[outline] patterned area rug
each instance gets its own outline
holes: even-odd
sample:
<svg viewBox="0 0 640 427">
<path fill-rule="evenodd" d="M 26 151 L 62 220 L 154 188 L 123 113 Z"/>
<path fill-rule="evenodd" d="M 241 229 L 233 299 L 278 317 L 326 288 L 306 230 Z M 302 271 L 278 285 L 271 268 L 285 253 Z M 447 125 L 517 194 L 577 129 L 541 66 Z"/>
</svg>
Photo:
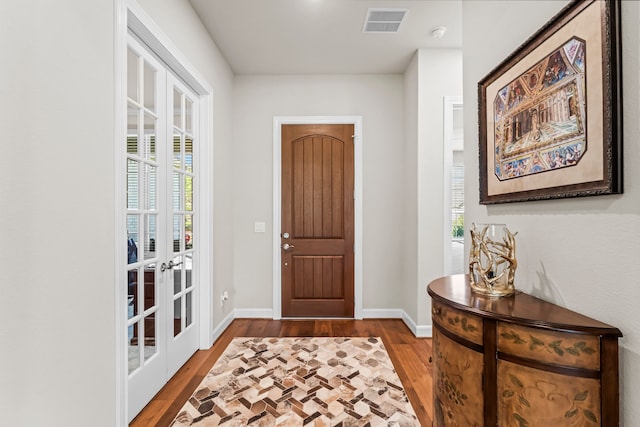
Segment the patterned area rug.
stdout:
<svg viewBox="0 0 640 427">
<path fill-rule="evenodd" d="M 233 340 L 174 420 L 171 426 L 314 426 L 420 426 L 381 339 L 377 337 L 365 338 L 247 338 L 233 338 Z"/>
</svg>

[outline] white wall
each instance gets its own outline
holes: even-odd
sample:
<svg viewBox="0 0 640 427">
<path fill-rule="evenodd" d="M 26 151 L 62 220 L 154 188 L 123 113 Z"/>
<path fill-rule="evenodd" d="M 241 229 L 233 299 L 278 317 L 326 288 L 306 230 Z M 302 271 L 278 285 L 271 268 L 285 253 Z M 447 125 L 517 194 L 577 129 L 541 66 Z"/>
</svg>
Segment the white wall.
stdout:
<svg viewBox="0 0 640 427">
<path fill-rule="evenodd" d="M 640 137 L 639 104 L 640 3 L 622 1 L 623 61 L 624 155 L 625 169 L 624 173 L 625 193 L 620 195 L 484 206 L 478 204 L 477 84 L 489 71 L 536 31 L 564 6 L 566 2 L 550 1 L 530 1 L 508 2 L 474 1 L 463 2 L 465 137 L 465 199 L 467 223 L 504 222 L 513 231 L 517 231 L 518 259 L 515 287 L 618 327 L 625 334 L 621 341 L 621 425 L 634 426 L 640 419 L 640 328 L 640 318 L 638 314 L 640 264 L 637 259 L 640 252 L 640 177 L 635 166 L 640 160 L 640 148 L 637 143 Z M 486 25 L 490 21 L 501 25 Z"/>
<path fill-rule="evenodd" d="M 444 122 L 444 96 L 462 96 L 462 51 L 446 49 L 422 49 L 417 51 L 404 74 L 405 87 L 404 92 L 405 147 L 404 166 L 405 191 L 404 272 L 407 293 L 404 300 L 404 309 L 419 327 L 431 326 L 430 301 L 426 288 L 430 281 L 444 274 L 444 210 L 443 206 L 444 188 Z M 419 332 L 429 334 L 428 329 Z"/>
<path fill-rule="evenodd" d="M 418 306 L 416 302 L 416 288 L 418 288 L 418 230 L 419 226 L 418 217 L 418 153 L 420 120 L 422 116 L 420 112 L 420 55 L 417 50 L 404 73 L 404 135 L 405 133 L 403 166 L 404 202 L 403 239 L 403 267 L 400 278 L 403 285 L 399 292 L 402 298 L 402 307 L 411 319 L 417 323 L 418 315 Z"/>
<path fill-rule="evenodd" d="M 233 245 L 233 234 L 230 225 L 234 219 L 232 209 L 234 193 L 228 178 L 232 173 L 232 132 L 233 74 L 228 64 L 209 35 L 187 0 L 138 0 L 138 2 L 192 65 L 213 88 L 214 105 L 213 110 L 213 159 L 214 163 L 213 186 L 213 233 L 214 237 L 213 258 L 213 273 L 212 306 L 213 310 L 212 325 L 216 328 L 232 307 L 228 303 L 224 308 L 220 308 L 219 299 L 222 290 L 230 287 L 233 280 L 232 258 L 234 253 L 228 249 Z"/>
<path fill-rule="evenodd" d="M 234 271 L 235 287 L 231 293 L 237 307 L 245 309 L 272 309 L 272 231 L 273 117 L 304 115 L 311 116 L 363 116 L 363 255 L 364 309 L 379 309 L 398 308 L 400 301 L 396 291 L 402 268 L 402 217 L 403 192 L 402 173 L 403 117 L 403 88 L 402 75 L 288 76 L 244 76 L 236 76 L 234 84 L 234 169 L 228 180 L 234 187 L 235 197 L 233 230 L 236 244 L 234 251 Z M 267 233 L 254 233 L 254 221 L 267 222 Z"/>
<path fill-rule="evenodd" d="M 0 46 L 4 55 L 0 69 L 0 123 L 2 134 L 0 161 L 0 261 L 3 271 L 0 287 L 0 408 L 3 426 L 85 426 L 89 419 L 92 426 L 114 426 L 120 417 L 116 412 L 114 242 L 114 2 L 88 2 L 84 0 L 0 2 Z M 232 282 L 231 255 L 226 249 L 231 243 L 231 230 L 224 225 L 231 221 L 231 190 L 224 183 L 231 171 L 231 114 L 232 74 L 186 0 L 143 1 L 143 5 L 181 51 L 215 89 L 215 213 L 216 217 L 215 278 L 218 282 Z M 215 313 L 217 323 L 224 313 Z"/>
<path fill-rule="evenodd" d="M 426 289 L 430 281 L 444 274 L 444 260 L 443 256 L 444 240 L 444 169 L 443 165 L 444 153 L 444 96 L 462 96 L 462 51 L 446 49 L 423 49 L 418 52 L 419 56 L 419 89 L 418 112 L 419 118 L 418 141 L 418 175 L 417 179 L 418 195 L 418 258 L 417 263 L 418 269 L 415 298 L 418 315 L 416 320 L 419 325 L 431 325 L 431 301 Z"/>
<path fill-rule="evenodd" d="M 430 280 L 442 275 L 443 221 L 442 199 L 443 195 L 443 97 L 462 95 L 462 52 L 453 50 L 421 50 L 416 54 L 404 75 L 382 76 L 236 76 L 234 92 L 234 177 L 236 197 L 234 234 L 239 245 L 235 250 L 235 307 L 251 309 L 270 309 L 272 258 L 263 255 L 272 252 L 271 233 L 257 234 L 253 232 L 253 223 L 260 220 L 272 225 L 272 116 L 305 115 L 363 115 L 364 187 L 364 304 L 364 310 L 403 309 L 417 326 L 430 325 L 430 303 L 425 287 Z"/>
<path fill-rule="evenodd" d="M 113 426 L 115 421 L 114 303 L 114 225 L 113 151 L 114 123 L 113 56 L 113 2 L 58 1 L 0 2 L 0 46 L 2 54 L 0 73 L 0 264 L 2 271 L 0 286 L 0 409 L 3 425 L 22 426 L 46 425 L 57 426 L 81 425 L 89 418 L 95 426 Z"/>
</svg>

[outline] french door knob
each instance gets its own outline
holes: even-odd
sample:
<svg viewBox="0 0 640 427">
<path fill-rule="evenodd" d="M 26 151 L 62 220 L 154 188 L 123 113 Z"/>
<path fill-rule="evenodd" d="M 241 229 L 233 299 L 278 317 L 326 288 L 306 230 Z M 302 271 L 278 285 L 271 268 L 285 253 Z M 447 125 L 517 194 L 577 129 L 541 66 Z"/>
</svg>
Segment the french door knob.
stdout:
<svg viewBox="0 0 640 427">
<path fill-rule="evenodd" d="M 182 264 L 184 262 L 174 263 L 172 259 L 168 264 L 163 262 L 160 267 L 161 271 L 162 272 L 173 269 L 173 267 L 176 267 Z"/>
</svg>

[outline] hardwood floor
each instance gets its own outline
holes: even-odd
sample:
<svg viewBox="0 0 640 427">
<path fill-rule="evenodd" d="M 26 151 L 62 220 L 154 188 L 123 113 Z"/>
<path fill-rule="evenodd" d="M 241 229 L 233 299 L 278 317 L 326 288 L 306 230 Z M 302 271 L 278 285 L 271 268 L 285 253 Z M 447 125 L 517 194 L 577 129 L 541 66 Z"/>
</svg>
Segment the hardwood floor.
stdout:
<svg viewBox="0 0 640 427">
<path fill-rule="evenodd" d="M 253 337 L 340 336 L 378 336 L 382 339 L 421 425 L 432 426 L 432 371 L 431 366 L 432 340 L 427 338 L 416 338 L 403 322 L 397 319 L 342 320 L 282 320 L 278 321 L 262 319 L 235 319 L 209 350 L 196 352 L 189 360 L 131 423 L 131 427 L 168 426 L 222 353 L 234 337 Z"/>
</svg>

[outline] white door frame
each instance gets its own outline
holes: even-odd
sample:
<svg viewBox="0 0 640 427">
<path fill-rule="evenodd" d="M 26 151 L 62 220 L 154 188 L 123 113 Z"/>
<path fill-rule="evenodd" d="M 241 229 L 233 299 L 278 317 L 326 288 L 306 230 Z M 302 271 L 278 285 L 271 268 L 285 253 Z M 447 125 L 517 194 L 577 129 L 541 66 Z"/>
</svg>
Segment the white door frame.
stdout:
<svg viewBox="0 0 640 427">
<path fill-rule="evenodd" d="M 115 0 L 114 5 L 114 125 L 115 132 L 114 149 L 114 193 L 115 197 L 114 228 L 115 233 L 114 264 L 116 281 L 114 285 L 115 305 L 114 313 L 116 374 L 115 401 L 116 426 L 126 426 L 128 422 L 127 370 L 126 325 L 127 310 L 125 288 L 121 284 L 126 282 L 126 227 L 124 215 L 126 204 L 125 196 L 122 191 L 125 184 L 125 141 L 127 129 L 126 86 L 127 35 L 130 31 L 164 62 L 166 66 L 194 90 L 199 98 L 200 108 L 200 154 L 197 167 L 200 172 L 200 184 L 197 189 L 200 215 L 194 219 L 194 225 L 199 231 L 198 251 L 200 260 L 211 260 L 213 252 L 213 119 L 213 88 L 198 72 L 157 25 L 134 0 Z M 203 262 L 193 259 L 199 265 L 198 290 L 199 349 L 209 349 L 213 343 L 212 302 L 213 275 L 210 262 Z"/>
<path fill-rule="evenodd" d="M 452 254 L 451 245 L 452 239 L 451 234 L 452 230 L 451 215 L 451 195 L 453 155 L 453 117 L 454 109 L 463 106 L 463 98 L 460 96 L 445 96 L 443 99 L 443 180 L 444 189 L 443 193 L 444 221 L 444 240 L 443 255 L 444 261 L 443 270 L 445 275 L 451 274 L 452 270 L 452 264 L 451 260 Z"/>
<path fill-rule="evenodd" d="M 362 213 L 363 209 L 362 172 L 362 116 L 275 116 L 273 128 L 273 245 L 273 319 L 281 319 L 281 252 L 280 248 L 281 238 L 281 126 L 287 124 L 354 124 L 354 243 L 354 319 L 362 319 L 363 315 L 362 248 Z"/>
</svg>

